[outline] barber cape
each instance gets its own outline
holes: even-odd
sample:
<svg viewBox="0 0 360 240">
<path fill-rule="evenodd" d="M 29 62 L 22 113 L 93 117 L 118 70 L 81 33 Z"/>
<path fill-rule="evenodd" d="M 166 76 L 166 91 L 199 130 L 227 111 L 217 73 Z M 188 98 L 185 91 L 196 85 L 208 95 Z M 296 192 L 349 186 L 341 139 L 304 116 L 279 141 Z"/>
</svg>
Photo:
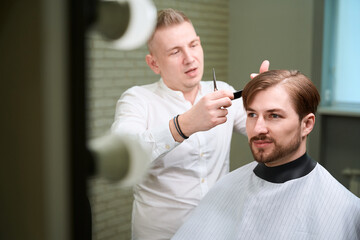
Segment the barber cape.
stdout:
<svg viewBox="0 0 360 240">
<path fill-rule="evenodd" d="M 247 239 L 263 239 L 270 240 L 286 239 L 347 240 L 360 239 L 360 199 L 350 192 L 342 185 L 323 167 L 305 154 L 300 158 L 294 161 L 278 167 L 267 167 L 263 164 L 252 162 L 232 172 L 223 178 L 211 189 L 181 228 L 177 231 L 172 240 L 187 240 L 194 239 L 198 240 Z"/>
</svg>

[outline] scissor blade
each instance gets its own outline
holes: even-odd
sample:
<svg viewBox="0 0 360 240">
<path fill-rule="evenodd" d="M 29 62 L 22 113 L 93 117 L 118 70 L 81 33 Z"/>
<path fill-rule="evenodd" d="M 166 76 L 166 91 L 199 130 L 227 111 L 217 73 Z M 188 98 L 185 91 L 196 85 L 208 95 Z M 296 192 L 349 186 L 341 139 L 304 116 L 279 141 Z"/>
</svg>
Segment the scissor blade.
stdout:
<svg viewBox="0 0 360 240">
<path fill-rule="evenodd" d="M 215 91 L 219 90 L 217 88 L 216 81 L 216 77 L 214 67 L 213 69 L 213 79 L 214 87 L 214 91 Z"/>
</svg>

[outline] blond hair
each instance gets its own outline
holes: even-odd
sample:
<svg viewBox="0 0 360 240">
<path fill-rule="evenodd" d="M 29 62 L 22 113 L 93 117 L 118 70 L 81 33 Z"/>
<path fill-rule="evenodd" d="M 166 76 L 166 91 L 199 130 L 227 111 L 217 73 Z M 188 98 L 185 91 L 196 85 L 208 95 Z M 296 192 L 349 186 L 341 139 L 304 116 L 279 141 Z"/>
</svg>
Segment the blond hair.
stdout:
<svg viewBox="0 0 360 240">
<path fill-rule="evenodd" d="M 163 9 L 158 11 L 157 16 L 157 23 L 155 29 L 153 33 L 147 42 L 147 44 L 149 52 L 151 52 L 151 49 L 152 41 L 157 30 L 163 28 L 183 23 L 183 22 L 187 22 L 191 23 L 191 20 L 182 12 L 178 10 L 167 8 L 168 9 Z"/>
</svg>

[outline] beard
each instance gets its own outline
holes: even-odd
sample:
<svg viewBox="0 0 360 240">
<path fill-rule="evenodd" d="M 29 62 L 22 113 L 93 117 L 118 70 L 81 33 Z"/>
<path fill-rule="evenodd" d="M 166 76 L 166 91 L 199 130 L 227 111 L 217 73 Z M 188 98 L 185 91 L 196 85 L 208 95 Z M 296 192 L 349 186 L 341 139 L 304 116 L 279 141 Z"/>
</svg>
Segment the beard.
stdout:
<svg viewBox="0 0 360 240">
<path fill-rule="evenodd" d="M 276 161 L 290 155 L 298 150 L 301 144 L 301 138 L 300 131 L 299 131 L 294 138 L 293 137 L 289 143 L 288 141 L 286 145 L 279 145 L 276 141 L 276 140 L 272 138 L 265 135 L 259 135 L 252 138 L 251 138 L 249 143 L 251 151 L 255 160 L 260 163 L 268 163 Z M 269 148 L 270 152 L 266 153 L 266 150 L 262 148 L 254 148 L 252 142 L 258 140 L 266 140 L 272 142 L 274 146 L 274 148 L 270 149 Z"/>
</svg>

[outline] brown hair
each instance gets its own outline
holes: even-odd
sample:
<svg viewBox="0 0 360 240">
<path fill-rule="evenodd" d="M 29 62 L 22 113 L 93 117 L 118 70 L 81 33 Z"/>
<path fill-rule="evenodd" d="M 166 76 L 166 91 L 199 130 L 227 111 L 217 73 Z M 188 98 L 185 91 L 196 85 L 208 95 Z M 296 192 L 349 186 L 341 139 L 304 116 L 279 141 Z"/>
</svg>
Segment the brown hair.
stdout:
<svg viewBox="0 0 360 240">
<path fill-rule="evenodd" d="M 191 23 L 191 20 L 182 12 L 178 10 L 167 8 L 168 9 L 163 9 L 158 11 L 157 16 L 157 23 L 155 29 L 153 33 L 147 42 L 147 45 L 150 52 L 150 50 L 152 41 L 154 37 L 156 31 L 159 29 L 170 26 L 183 23 L 183 22 L 187 22 Z"/>
<path fill-rule="evenodd" d="M 258 75 L 254 79 L 248 82 L 244 89 L 242 94 L 244 107 L 247 110 L 249 105 L 253 100 L 257 93 L 271 87 L 281 84 L 286 88 L 290 96 L 293 105 L 295 110 L 298 114 L 300 120 L 308 114 L 311 113 L 316 113 L 318 105 L 320 101 L 320 96 L 318 91 L 313 83 L 303 74 L 296 70 L 271 70 Z"/>
</svg>

